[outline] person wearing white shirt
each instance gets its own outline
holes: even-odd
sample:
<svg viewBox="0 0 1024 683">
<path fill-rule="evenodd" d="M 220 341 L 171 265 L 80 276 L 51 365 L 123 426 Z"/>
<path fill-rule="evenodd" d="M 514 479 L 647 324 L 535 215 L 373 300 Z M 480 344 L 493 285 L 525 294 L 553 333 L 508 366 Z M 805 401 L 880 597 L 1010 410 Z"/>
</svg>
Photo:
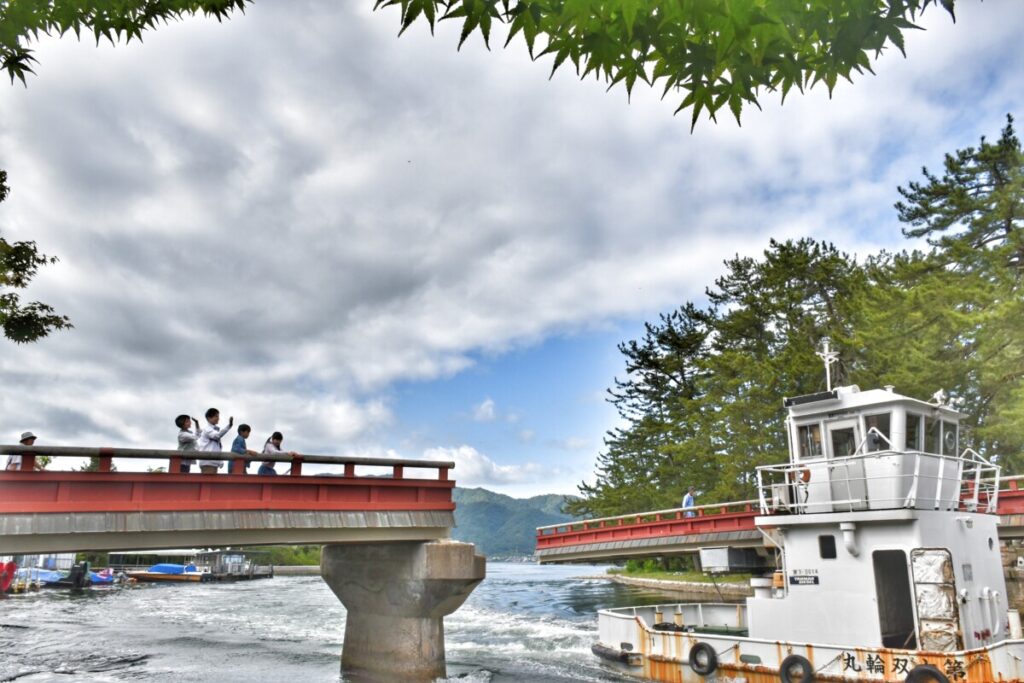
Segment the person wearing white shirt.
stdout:
<svg viewBox="0 0 1024 683">
<path fill-rule="evenodd" d="M 17 470 L 21 469 L 22 459 L 20 455 L 9 455 L 7 459 L 5 469 L 8 470 Z M 35 434 L 30 431 L 27 431 L 21 434 L 20 443 L 21 445 L 32 446 L 37 438 Z"/>
<path fill-rule="evenodd" d="M 229 418 L 228 424 L 223 428 L 219 427 L 220 414 L 216 408 L 211 408 L 204 413 L 208 423 L 202 431 L 198 440 L 198 450 L 203 452 L 220 453 L 222 449 L 221 440 L 231 429 L 233 425 L 233 417 Z M 223 462 L 219 460 L 207 460 L 199 459 L 200 471 L 205 474 L 214 474 L 223 466 Z"/>
<path fill-rule="evenodd" d="M 265 443 L 263 454 L 287 455 L 294 457 L 298 454 L 293 451 L 285 452 L 280 448 L 284 437 L 280 432 L 274 432 Z M 269 460 L 262 464 L 258 472 L 259 475 L 270 476 L 276 475 L 275 465 L 275 461 Z"/>
<path fill-rule="evenodd" d="M 684 497 L 682 503 L 682 507 L 686 510 L 683 515 L 686 517 L 696 517 L 696 512 L 692 509 L 695 505 L 695 486 L 690 486 L 687 493 Z"/>
</svg>

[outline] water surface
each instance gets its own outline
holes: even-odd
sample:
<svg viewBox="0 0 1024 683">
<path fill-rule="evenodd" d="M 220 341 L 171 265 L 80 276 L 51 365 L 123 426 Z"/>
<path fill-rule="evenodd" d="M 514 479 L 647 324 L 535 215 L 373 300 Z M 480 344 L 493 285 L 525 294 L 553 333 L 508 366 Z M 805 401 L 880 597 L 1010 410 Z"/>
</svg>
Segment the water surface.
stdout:
<svg viewBox="0 0 1024 683">
<path fill-rule="evenodd" d="M 93 589 L 78 595 L 60 590 L 0 598 L 0 681 L 36 682 L 121 681 L 190 682 L 340 682 L 339 661 L 346 611 L 320 577 L 278 577 L 272 580 L 219 584 L 142 584 L 127 588 Z M 588 648 L 596 639 L 596 609 L 674 601 L 663 594 L 580 576 L 602 574 L 605 568 L 504 563 L 488 563 L 488 576 L 463 607 L 445 620 L 449 680 L 470 683 L 601 681 L 628 681 L 601 666 Z"/>
</svg>

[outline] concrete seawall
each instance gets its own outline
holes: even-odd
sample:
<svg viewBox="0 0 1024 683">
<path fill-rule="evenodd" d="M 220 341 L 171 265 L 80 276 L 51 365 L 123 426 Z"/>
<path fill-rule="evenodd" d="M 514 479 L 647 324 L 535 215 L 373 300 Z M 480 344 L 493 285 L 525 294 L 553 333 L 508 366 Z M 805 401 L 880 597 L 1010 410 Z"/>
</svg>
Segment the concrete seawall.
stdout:
<svg viewBox="0 0 1024 683">
<path fill-rule="evenodd" d="M 321 570 L 319 565 L 312 565 L 308 566 L 302 565 L 274 565 L 273 570 L 275 576 L 321 576 Z"/>
</svg>

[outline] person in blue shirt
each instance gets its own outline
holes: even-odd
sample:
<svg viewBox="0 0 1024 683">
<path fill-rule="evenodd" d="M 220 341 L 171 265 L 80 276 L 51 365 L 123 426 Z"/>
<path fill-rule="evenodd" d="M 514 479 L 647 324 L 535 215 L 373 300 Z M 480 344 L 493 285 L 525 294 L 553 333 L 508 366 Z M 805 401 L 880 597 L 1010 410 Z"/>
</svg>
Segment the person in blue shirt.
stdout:
<svg viewBox="0 0 1024 683">
<path fill-rule="evenodd" d="M 239 455 L 258 455 L 255 451 L 247 449 L 246 441 L 251 432 L 251 427 L 246 424 L 241 424 L 238 428 L 238 433 L 233 442 L 231 448 L 231 453 Z M 247 460 L 245 467 L 246 471 L 249 464 Z"/>
<path fill-rule="evenodd" d="M 696 517 L 696 512 L 692 509 L 695 505 L 695 486 L 690 486 L 687 493 L 684 497 L 682 503 L 682 508 L 687 509 L 684 513 L 684 517 Z"/>
</svg>

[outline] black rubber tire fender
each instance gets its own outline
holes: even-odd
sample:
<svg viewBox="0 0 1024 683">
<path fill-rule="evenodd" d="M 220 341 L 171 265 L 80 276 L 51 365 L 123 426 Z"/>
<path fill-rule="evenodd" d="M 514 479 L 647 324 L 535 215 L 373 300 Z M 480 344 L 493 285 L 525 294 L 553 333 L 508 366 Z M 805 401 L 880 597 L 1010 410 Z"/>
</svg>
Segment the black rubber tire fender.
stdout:
<svg viewBox="0 0 1024 683">
<path fill-rule="evenodd" d="M 950 683 L 949 678 L 942 673 L 938 668 L 932 665 L 923 664 L 915 667 L 911 670 L 905 679 L 905 683 Z"/>
<path fill-rule="evenodd" d="M 690 668 L 697 674 L 703 676 L 707 676 L 712 674 L 717 670 L 718 666 L 717 654 L 714 648 L 709 644 L 705 642 L 698 642 L 690 650 L 688 659 Z"/>
<path fill-rule="evenodd" d="M 813 666 L 809 660 L 801 655 L 791 654 L 784 659 L 781 664 L 779 670 L 779 678 L 782 683 L 812 683 L 815 679 Z M 791 669 L 799 665 L 801 672 L 796 678 L 791 675 Z"/>
</svg>

